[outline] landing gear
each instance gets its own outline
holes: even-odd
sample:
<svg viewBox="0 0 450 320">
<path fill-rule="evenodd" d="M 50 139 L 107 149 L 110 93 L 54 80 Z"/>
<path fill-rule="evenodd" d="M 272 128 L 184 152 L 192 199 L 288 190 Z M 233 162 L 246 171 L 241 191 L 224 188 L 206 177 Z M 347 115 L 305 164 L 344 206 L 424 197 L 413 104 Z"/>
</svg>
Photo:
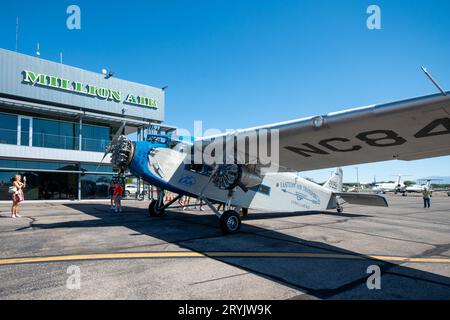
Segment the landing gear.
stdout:
<svg viewBox="0 0 450 320">
<path fill-rule="evenodd" d="M 227 211 L 226 211 L 220 216 L 219 221 L 220 227 L 223 233 L 226 234 L 232 234 L 236 233 L 240 230 L 241 222 L 240 214 L 233 210 L 229 210 Z"/>
<path fill-rule="evenodd" d="M 213 204 L 209 199 L 200 197 L 200 199 L 203 199 L 206 204 L 214 213 L 218 217 L 219 221 L 219 225 L 221 230 L 225 235 L 230 234 L 234 234 L 239 232 L 241 224 L 241 219 L 240 212 L 242 208 L 240 207 L 231 207 L 231 199 L 232 193 L 230 190 L 229 199 L 225 204 L 225 212 L 221 213 Z"/>
<path fill-rule="evenodd" d="M 162 190 L 158 193 L 158 197 L 157 200 L 153 200 L 150 204 L 148 210 L 150 216 L 159 217 L 163 216 L 165 213 L 165 209 L 166 209 L 170 206 L 177 201 L 182 198 L 182 195 L 179 195 L 170 201 L 168 203 L 164 204 L 164 196 L 165 198 L 164 190 Z"/>
<path fill-rule="evenodd" d="M 343 213 L 343 209 L 344 210 L 342 206 L 338 203 L 336 205 L 336 209 L 339 214 Z"/>
<path fill-rule="evenodd" d="M 148 211 L 150 216 L 157 217 L 163 216 L 165 212 L 165 208 L 158 205 L 159 200 L 153 200 L 149 205 Z"/>
</svg>

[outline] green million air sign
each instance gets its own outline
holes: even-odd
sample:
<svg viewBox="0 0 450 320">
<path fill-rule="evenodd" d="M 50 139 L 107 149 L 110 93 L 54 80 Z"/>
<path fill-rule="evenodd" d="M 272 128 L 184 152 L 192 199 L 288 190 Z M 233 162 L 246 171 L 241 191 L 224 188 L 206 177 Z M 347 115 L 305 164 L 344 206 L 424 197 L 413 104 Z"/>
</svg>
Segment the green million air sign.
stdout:
<svg viewBox="0 0 450 320">
<path fill-rule="evenodd" d="M 31 71 L 24 70 L 23 73 L 24 77 L 23 82 L 28 84 L 41 86 L 63 90 L 69 92 L 95 97 L 106 100 L 109 100 L 117 102 L 121 102 L 123 98 L 122 92 L 105 88 L 93 86 L 89 84 L 85 85 L 82 83 L 44 74 L 37 74 Z M 136 95 L 129 94 L 123 99 L 124 103 L 155 109 L 157 109 L 157 101 L 152 98 Z"/>
</svg>

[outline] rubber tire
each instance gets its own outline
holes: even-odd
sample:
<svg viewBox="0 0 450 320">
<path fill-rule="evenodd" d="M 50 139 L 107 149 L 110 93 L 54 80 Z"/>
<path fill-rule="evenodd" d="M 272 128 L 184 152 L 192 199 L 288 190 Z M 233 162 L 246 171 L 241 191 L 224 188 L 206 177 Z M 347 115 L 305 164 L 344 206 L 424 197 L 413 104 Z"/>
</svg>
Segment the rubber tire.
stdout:
<svg viewBox="0 0 450 320">
<path fill-rule="evenodd" d="M 228 210 L 223 213 L 219 219 L 220 228 L 224 234 L 234 234 L 238 232 L 239 232 L 241 224 L 241 219 L 239 213 L 233 210 Z"/>
<path fill-rule="evenodd" d="M 338 208 L 336 209 L 339 214 L 343 213 L 343 208 Z"/>
<path fill-rule="evenodd" d="M 243 218 L 247 217 L 248 213 L 248 208 L 244 208 L 240 209 L 242 210 L 242 217 L 245 217 Z"/>
<path fill-rule="evenodd" d="M 155 217 L 160 217 L 164 215 L 165 213 L 165 209 L 161 210 L 156 210 L 156 208 L 157 200 L 153 200 L 149 205 L 148 212 L 150 216 Z"/>
</svg>

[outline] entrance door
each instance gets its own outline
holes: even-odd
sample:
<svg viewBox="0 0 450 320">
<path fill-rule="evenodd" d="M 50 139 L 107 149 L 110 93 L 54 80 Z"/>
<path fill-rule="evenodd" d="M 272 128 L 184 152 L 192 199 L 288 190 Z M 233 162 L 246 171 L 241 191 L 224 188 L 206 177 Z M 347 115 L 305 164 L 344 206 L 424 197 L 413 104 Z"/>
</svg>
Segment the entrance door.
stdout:
<svg viewBox="0 0 450 320">
<path fill-rule="evenodd" d="M 18 118 L 18 145 L 27 146 L 32 146 L 33 127 L 32 124 L 33 124 L 32 117 L 20 116 Z"/>
</svg>

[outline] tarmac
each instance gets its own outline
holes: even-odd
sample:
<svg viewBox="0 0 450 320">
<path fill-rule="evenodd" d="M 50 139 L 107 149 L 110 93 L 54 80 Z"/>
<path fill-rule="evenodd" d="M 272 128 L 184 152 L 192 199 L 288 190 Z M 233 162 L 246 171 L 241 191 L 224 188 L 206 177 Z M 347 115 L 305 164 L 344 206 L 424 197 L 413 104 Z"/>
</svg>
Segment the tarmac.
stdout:
<svg viewBox="0 0 450 320">
<path fill-rule="evenodd" d="M 248 299 L 289 299 L 300 300 L 325 299 L 450 299 L 450 196 L 433 197 L 431 209 L 424 209 L 420 198 L 388 195 L 389 208 L 369 207 L 346 205 L 343 215 L 334 211 L 293 213 L 251 211 L 243 221 L 240 234 L 223 236 L 218 226 L 217 218 L 209 211 L 170 209 L 163 218 L 150 217 L 147 213 L 148 201 L 125 200 L 124 213 L 113 213 L 106 201 L 38 203 L 23 203 L 21 211 L 22 219 L 10 219 L 10 204 L 0 203 L 0 300 L 45 299 L 216 299 L 225 300 Z"/>
</svg>

